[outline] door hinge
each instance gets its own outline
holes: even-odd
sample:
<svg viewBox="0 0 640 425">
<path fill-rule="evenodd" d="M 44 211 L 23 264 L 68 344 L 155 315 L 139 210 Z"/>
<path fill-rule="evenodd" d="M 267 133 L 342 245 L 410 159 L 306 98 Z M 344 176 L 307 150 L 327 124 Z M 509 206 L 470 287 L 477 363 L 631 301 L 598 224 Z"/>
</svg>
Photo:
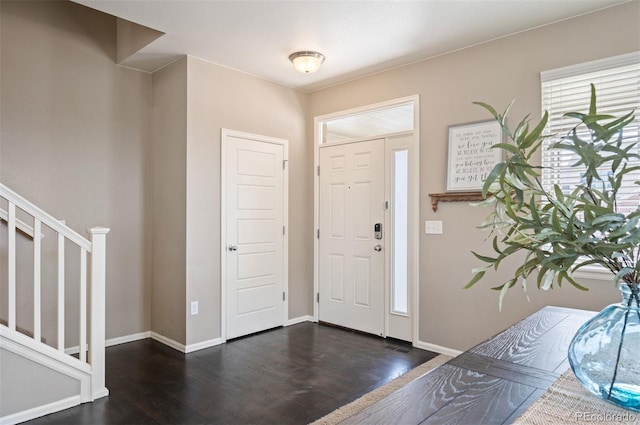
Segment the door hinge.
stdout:
<svg viewBox="0 0 640 425">
<path fill-rule="evenodd" d="M 320 176 L 320 166 L 317 166 L 317 175 Z"/>
<path fill-rule="evenodd" d="M 317 229 L 317 239 L 321 238 L 320 237 L 320 231 L 321 230 Z"/>
<path fill-rule="evenodd" d="M 318 291 L 317 296 L 317 301 L 319 304 L 320 300 L 320 295 Z"/>
<path fill-rule="evenodd" d="M 283 170 L 287 169 L 286 168 L 286 163 L 289 161 L 287 160 L 283 160 L 282 166 L 283 164 Z"/>
<path fill-rule="evenodd" d="M 384 209 L 387 210 L 389 209 L 389 201 L 384 201 Z"/>
<path fill-rule="evenodd" d="M 285 301 L 286 297 L 285 293 L 283 290 L 282 296 L 282 300 Z"/>
<path fill-rule="evenodd" d="M 283 226 L 283 235 L 286 235 L 286 228 L 287 227 Z"/>
</svg>

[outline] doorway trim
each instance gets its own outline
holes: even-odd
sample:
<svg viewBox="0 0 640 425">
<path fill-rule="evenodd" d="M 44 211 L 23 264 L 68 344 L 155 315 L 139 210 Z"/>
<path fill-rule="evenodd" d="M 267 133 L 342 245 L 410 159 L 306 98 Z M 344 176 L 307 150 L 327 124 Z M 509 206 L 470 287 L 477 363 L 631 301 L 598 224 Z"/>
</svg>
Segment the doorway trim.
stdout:
<svg viewBox="0 0 640 425">
<path fill-rule="evenodd" d="M 409 235 L 413 236 L 408 243 L 409 261 L 409 290 L 413 297 L 411 304 L 413 317 L 412 326 L 412 345 L 416 347 L 419 343 L 419 248 L 420 225 L 419 220 L 420 196 L 420 128 L 419 95 L 405 97 L 368 105 L 314 117 L 314 237 L 314 268 L 313 273 L 314 285 L 313 300 L 314 322 L 319 320 L 318 296 L 319 290 L 319 240 L 318 236 L 319 228 L 319 173 L 320 145 L 322 144 L 324 127 L 325 122 L 335 119 L 384 109 L 405 104 L 413 104 L 413 131 L 397 133 L 373 135 L 358 139 L 329 143 L 332 145 L 381 138 L 389 138 L 403 134 L 412 134 L 409 183 L 409 196 L 412 201 L 409 210 Z M 385 295 L 385 314 L 384 320 L 385 337 L 388 327 L 389 301 Z M 387 294 L 387 282 L 385 282 L 385 294 Z"/>
<path fill-rule="evenodd" d="M 228 137 L 243 138 L 258 142 L 283 145 L 283 221 L 284 225 L 283 258 L 283 288 L 285 295 L 283 314 L 283 325 L 286 326 L 288 319 L 289 289 L 288 272 L 289 247 L 288 246 L 289 224 L 288 220 L 289 208 L 289 173 L 288 140 L 222 128 L 221 133 L 221 143 L 220 170 L 221 174 L 220 199 L 220 264 L 221 310 L 221 343 L 227 342 L 227 308 L 226 304 L 227 290 L 226 278 L 227 274 L 226 265 L 226 252 L 228 243 L 226 235 L 227 213 L 226 215 L 227 199 L 227 168 L 226 161 Z"/>
</svg>

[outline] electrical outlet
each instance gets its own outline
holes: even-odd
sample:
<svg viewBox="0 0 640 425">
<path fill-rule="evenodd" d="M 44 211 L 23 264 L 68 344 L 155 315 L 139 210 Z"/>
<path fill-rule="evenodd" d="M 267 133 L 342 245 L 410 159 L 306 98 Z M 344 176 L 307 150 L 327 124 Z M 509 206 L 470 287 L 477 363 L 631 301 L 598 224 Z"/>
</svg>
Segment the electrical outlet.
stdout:
<svg viewBox="0 0 640 425">
<path fill-rule="evenodd" d="M 443 234 L 443 225 L 442 221 L 425 221 L 425 234 Z"/>
<path fill-rule="evenodd" d="M 199 304 L 198 306 L 198 301 L 195 301 L 191 302 L 191 315 L 196 315 L 198 314 Z"/>
</svg>

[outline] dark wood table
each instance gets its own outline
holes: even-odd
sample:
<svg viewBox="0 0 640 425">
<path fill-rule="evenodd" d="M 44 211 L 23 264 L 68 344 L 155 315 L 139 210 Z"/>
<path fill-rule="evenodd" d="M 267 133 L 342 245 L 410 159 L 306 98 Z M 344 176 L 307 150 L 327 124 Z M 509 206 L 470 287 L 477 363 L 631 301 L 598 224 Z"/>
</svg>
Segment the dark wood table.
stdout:
<svg viewBox="0 0 640 425">
<path fill-rule="evenodd" d="M 497 335 L 478 345 L 384 398 L 343 422 L 345 424 L 501 424 L 514 422 L 569 366 L 567 356 L 568 345 L 578 328 L 596 313 L 588 311 L 554 307 L 545 307 Z"/>
</svg>

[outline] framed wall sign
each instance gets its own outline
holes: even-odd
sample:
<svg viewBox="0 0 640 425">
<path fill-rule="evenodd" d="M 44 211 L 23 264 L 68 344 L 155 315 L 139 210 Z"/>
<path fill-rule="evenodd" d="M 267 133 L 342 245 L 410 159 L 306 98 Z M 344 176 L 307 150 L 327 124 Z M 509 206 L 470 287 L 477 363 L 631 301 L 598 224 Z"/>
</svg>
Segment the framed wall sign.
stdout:
<svg viewBox="0 0 640 425">
<path fill-rule="evenodd" d="M 502 151 L 498 149 L 491 149 L 492 146 L 503 141 L 503 133 L 499 122 L 493 120 L 449 126 L 447 191 L 480 191 L 488 175 L 496 164 L 502 161 Z"/>
</svg>

